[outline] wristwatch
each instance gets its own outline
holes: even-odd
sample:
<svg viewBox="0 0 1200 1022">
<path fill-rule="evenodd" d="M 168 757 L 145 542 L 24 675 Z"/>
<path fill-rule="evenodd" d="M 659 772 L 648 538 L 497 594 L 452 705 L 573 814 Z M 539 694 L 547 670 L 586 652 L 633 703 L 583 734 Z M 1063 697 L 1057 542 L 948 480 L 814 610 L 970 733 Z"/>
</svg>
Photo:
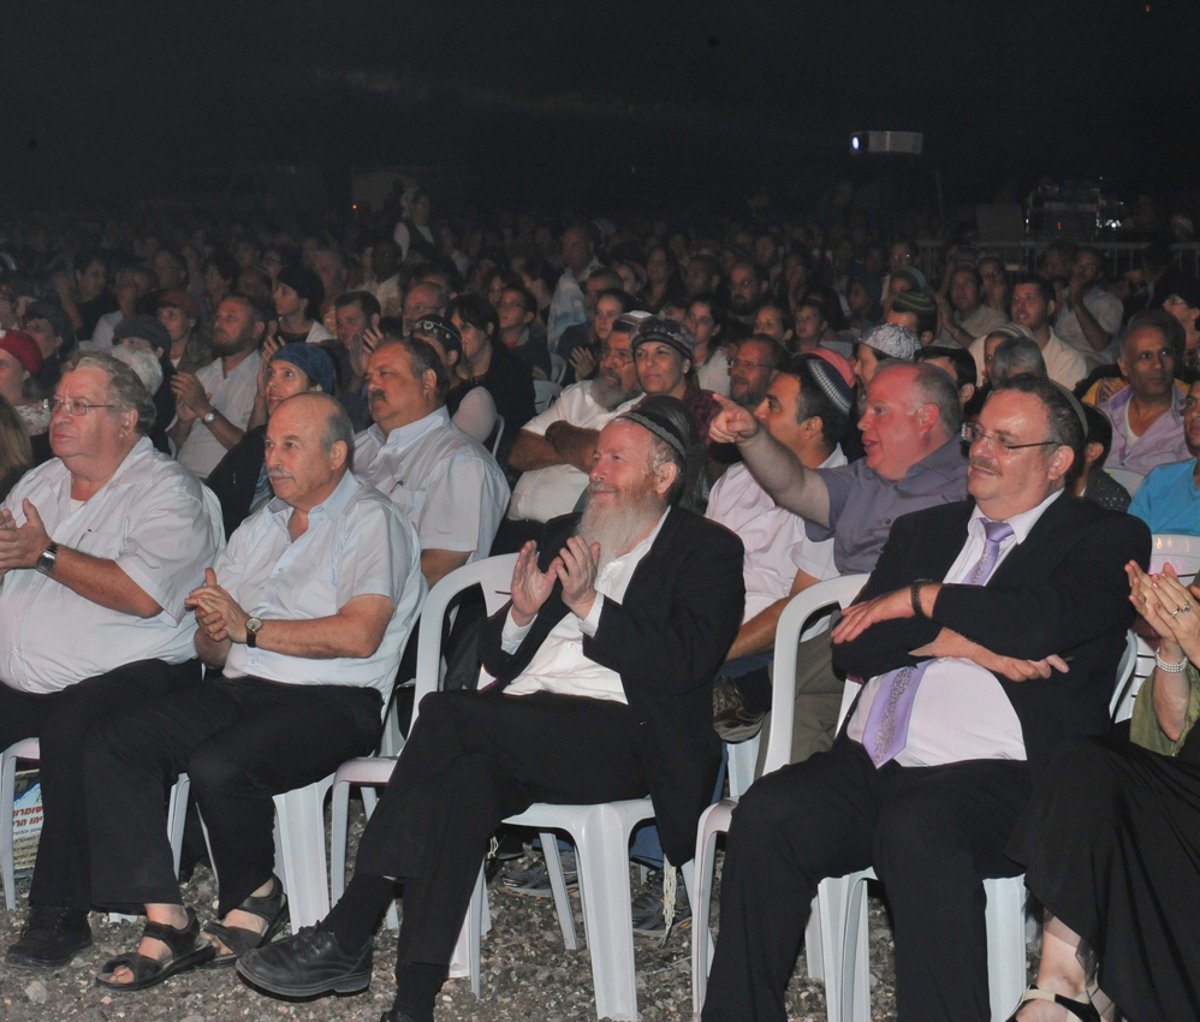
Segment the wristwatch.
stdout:
<svg viewBox="0 0 1200 1022">
<path fill-rule="evenodd" d="M 201 421 L 204 425 L 209 426 L 216 420 L 217 414 L 216 410 L 210 410 L 201 417 Z"/>
<path fill-rule="evenodd" d="M 250 648 L 257 648 L 257 636 L 263 625 L 263 621 L 255 616 L 249 616 L 245 624 L 246 634 L 246 645 Z"/>
<path fill-rule="evenodd" d="M 58 544 L 52 541 L 48 546 L 39 556 L 35 564 L 35 569 L 42 574 L 48 576 L 50 575 L 55 564 L 58 551 Z"/>
</svg>

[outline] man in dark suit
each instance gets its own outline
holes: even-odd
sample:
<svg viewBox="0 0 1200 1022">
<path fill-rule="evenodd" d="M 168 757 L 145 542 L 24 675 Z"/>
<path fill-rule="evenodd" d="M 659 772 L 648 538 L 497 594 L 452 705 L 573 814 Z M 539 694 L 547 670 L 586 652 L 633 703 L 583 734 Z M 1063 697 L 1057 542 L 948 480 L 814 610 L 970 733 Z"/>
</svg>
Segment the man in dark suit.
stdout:
<svg viewBox="0 0 1200 1022">
<path fill-rule="evenodd" d="M 967 486 L 973 501 L 930 508 L 897 519 L 871 580 L 833 631 L 835 665 L 867 682 L 832 750 L 772 774 L 753 785 L 734 813 L 722 886 L 722 928 L 703 1017 L 708 1022 L 785 1019 L 784 995 L 819 880 L 872 866 L 884 882 L 895 925 L 898 1017 L 901 1022 L 989 1018 L 982 878 L 1020 873 L 1003 853 L 1010 831 L 1051 751 L 1068 734 L 1103 734 L 1123 633 L 1132 617 L 1123 565 L 1131 559 L 1146 563 L 1150 537 L 1140 522 L 1065 495 L 1064 481 L 1083 444 L 1082 418 L 1064 391 L 1045 381 L 1020 380 L 991 396 L 973 433 Z"/>
<path fill-rule="evenodd" d="M 510 603 L 486 623 L 482 643 L 485 672 L 496 680 L 482 692 L 440 692 L 426 698 L 382 801 L 362 840 L 353 884 L 323 923 L 285 942 L 242 956 L 238 971 L 259 988 L 288 997 L 359 990 L 370 982 L 372 931 L 394 892 L 393 877 L 405 886 L 396 1001 L 388 1022 L 432 1022 L 432 1012 L 490 835 L 501 821 L 537 802 L 596 803 L 651 795 L 667 857 L 678 864 L 692 858 L 697 820 L 710 799 L 722 755 L 711 720 L 712 680 L 738 628 L 743 606 L 742 545 L 732 532 L 673 506 L 683 489 L 694 430 L 684 405 L 672 397 L 651 398 L 607 425 L 598 438 L 584 516 L 549 523 L 541 552 L 532 540 L 523 547 L 514 570 Z"/>
</svg>

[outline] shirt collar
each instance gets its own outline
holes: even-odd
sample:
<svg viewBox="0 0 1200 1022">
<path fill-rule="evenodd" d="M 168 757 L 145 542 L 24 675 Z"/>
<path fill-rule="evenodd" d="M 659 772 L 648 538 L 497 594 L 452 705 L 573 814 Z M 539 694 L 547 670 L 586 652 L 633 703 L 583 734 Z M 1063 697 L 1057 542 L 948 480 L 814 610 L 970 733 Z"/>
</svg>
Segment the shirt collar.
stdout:
<svg viewBox="0 0 1200 1022">
<path fill-rule="evenodd" d="M 390 448 L 406 448 L 427 433 L 435 429 L 444 428 L 451 424 L 449 414 L 444 405 L 422 418 L 393 429 L 385 436 L 379 425 L 372 425 L 371 430 L 381 445 Z"/>
<path fill-rule="evenodd" d="M 338 518 L 345 509 L 360 485 L 351 472 L 347 470 L 338 484 L 326 500 L 309 510 L 308 515 L 310 524 L 317 518 L 324 517 L 332 520 Z M 281 498 L 273 497 L 266 505 L 267 511 L 285 525 L 293 508 Z"/>
<path fill-rule="evenodd" d="M 1016 543 L 1020 543 L 1024 541 L 1044 512 L 1066 492 L 1064 488 L 1050 494 L 1035 507 L 1011 516 L 1005 520 L 1012 528 Z M 983 523 L 987 516 L 976 506 L 973 510 L 968 523 L 968 529 L 972 534 L 983 535 Z"/>
</svg>

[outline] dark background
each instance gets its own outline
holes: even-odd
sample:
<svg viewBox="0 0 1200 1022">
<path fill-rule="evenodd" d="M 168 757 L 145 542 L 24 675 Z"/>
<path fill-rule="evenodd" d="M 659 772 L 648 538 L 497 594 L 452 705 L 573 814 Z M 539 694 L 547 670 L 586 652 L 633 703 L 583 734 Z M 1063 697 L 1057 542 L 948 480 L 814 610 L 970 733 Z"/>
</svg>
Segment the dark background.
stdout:
<svg viewBox="0 0 1200 1022">
<path fill-rule="evenodd" d="M 314 162 L 324 170 L 332 202 L 347 200 L 350 167 L 398 163 L 444 167 L 480 203 L 669 208 L 734 202 L 761 185 L 796 208 L 810 208 L 841 174 L 863 182 L 881 174 L 880 160 L 848 159 L 848 134 L 857 128 L 923 130 L 926 153 L 918 160 L 885 160 L 891 200 L 933 208 L 939 177 L 945 205 L 1023 195 L 1041 175 L 1104 181 L 1123 196 L 1191 190 L 1195 181 L 1200 91 L 1196 86 L 1197 3 L 928 0 L 917 5 L 863 0 L 722 3 L 614 2 L 597 3 L 357 2 L 82 3 L 9 4 L 0 47 L 0 205 L 111 206 L 144 197 L 217 194 L 241 160 Z"/>
</svg>

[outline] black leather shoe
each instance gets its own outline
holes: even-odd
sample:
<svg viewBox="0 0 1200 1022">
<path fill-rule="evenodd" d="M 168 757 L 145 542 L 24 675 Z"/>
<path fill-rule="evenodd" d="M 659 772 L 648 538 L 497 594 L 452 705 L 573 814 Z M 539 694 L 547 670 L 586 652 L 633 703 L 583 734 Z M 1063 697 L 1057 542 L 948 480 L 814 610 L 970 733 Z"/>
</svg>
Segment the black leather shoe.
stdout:
<svg viewBox="0 0 1200 1022">
<path fill-rule="evenodd" d="M 18 940 L 7 949 L 5 960 L 7 965 L 23 968 L 51 968 L 66 965 L 80 952 L 92 944 L 92 936 L 86 912 L 60 907 L 33 905 Z"/>
<path fill-rule="evenodd" d="M 364 946 L 351 953 L 343 950 L 332 932 L 313 926 L 301 929 L 299 933 L 285 940 L 246 952 L 236 963 L 237 972 L 253 985 L 277 996 L 301 998 L 328 993 L 347 994 L 360 992 L 369 985 L 372 972 L 372 943 L 369 939 Z"/>
</svg>

